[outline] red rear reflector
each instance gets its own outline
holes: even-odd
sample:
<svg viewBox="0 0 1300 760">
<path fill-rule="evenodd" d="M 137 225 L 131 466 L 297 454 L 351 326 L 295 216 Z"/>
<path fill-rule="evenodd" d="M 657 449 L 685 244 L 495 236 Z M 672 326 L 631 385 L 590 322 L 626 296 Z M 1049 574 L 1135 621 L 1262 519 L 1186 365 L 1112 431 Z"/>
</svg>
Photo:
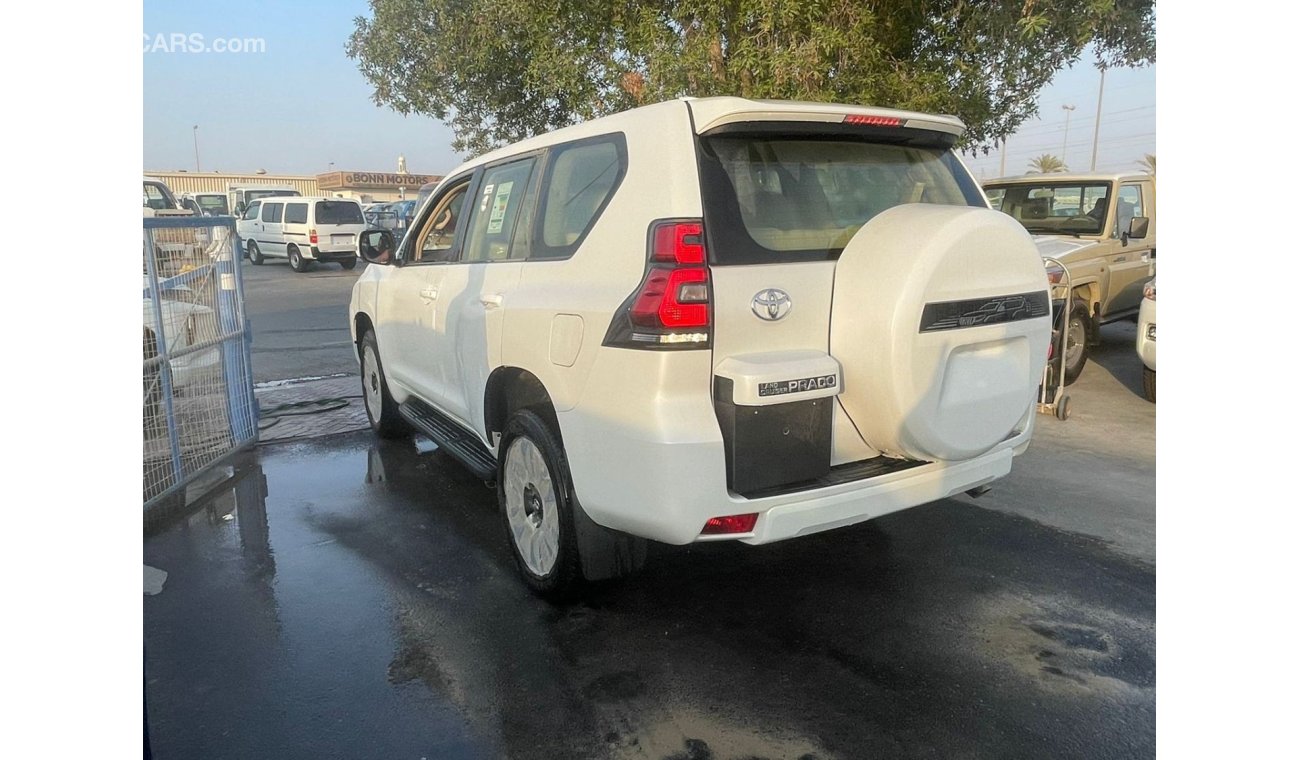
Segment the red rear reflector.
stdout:
<svg viewBox="0 0 1300 760">
<path fill-rule="evenodd" d="M 851 114 L 844 117 L 843 123 L 848 124 L 885 127 L 898 127 L 902 125 L 902 120 L 897 117 L 893 117 L 873 115 Z"/>
<path fill-rule="evenodd" d="M 705 252 L 702 225 L 697 222 L 660 223 L 653 231 L 652 252 L 652 259 L 657 262 L 684 264 L 705 264 Z"/>
<path fill-rule="evenodd" d="M 711 518 L 706 523 L 700 535 L 736 534 L 752 532 L 758 517 L 758 513 L 744 514 Z"/>
</svg>

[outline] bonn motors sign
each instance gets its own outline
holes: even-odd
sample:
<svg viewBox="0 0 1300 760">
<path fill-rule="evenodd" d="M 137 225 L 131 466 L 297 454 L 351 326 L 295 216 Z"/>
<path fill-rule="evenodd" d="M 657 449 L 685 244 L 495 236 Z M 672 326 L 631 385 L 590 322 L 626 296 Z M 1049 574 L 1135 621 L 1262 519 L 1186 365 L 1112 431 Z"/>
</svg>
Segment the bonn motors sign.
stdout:
<svg viewBox="0 0 1300 760">
<path fill-rule="evenodd" d="M 318 187 L 323 190 L 360 189 L 382 189 L 417 188 L 425 184 L 439 180 L 441 177 L 434 175 L 342 171 L 319 175 L 317 179 Z"/>
</svg>

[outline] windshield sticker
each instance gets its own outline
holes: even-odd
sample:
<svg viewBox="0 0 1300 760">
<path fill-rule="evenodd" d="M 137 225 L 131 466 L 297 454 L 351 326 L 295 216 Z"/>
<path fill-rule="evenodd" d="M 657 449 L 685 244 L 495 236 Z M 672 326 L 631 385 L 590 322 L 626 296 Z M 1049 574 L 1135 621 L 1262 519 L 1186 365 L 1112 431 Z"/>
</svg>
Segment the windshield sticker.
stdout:
<svg viewBox="0 0 1300 760">
<path fill-rule="evenodd" d="M 487 234 L 499 234 L 502 230 L 504 219 L 511 194 L 513 185 L 513 181 L 502 183 L 497 189 L 487 229 Z"/>
</svg>

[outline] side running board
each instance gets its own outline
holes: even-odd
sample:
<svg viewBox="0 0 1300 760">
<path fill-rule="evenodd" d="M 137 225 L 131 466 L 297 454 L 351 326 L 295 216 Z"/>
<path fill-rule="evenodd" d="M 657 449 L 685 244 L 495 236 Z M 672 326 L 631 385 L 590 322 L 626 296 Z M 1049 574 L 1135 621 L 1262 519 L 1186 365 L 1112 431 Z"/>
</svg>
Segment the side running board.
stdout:
<svg viewBox="0 0 1300 760">
<path fill-rule="evenodd" d="M 460 462 L 476 476 L 485 480 L 496 480 L 497 462 L 491 453 L 477 438 L 457 424 L 427 404 L 417 399 L 409 399 L 399 406 L 399 414 L 417 430 L 430 438 L 444 451 Z"/>
</svg>

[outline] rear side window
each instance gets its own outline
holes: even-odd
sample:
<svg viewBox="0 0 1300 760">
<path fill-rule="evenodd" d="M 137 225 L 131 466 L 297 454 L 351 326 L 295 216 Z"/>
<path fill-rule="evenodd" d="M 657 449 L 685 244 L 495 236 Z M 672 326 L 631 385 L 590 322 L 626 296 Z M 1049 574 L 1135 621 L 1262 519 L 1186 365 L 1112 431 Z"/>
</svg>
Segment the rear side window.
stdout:
<svg viewBox="0 0 1300 760">
<path fill-rule="evenodd" d="M 511 244 L 520 210 L 525 204 L 536 158 L 528 158 L 486 170 L 480 185 L 478 202 L 472 211 L 469 233 L 461 260 L 467 262 L 500 261 L 511 257 Z"/>
<path fill-rule="evenodd" d="M 291 223 L 306 224 L 308 216 L 308 208 L 306 203 L 292 203 L 287 205 L 284 215 L 284 223 Z"/>
<path fill-rule="evenodd" d="M 270 223 L 276 223 L 282 220 L 284 203 L 267 203 L 263 205 L 262 221 Z"/>
<path fill-rule="evenodd" d="M 315 210 L 317 224 L 323 225 L 328 224 L 364 224 L 365 220 L 359 205 L 355 202 L 345 201 L 318 201 Z"/>
<path fill-rule="evenodd" d="M 564 258 L 573 254 L 615 192 L 626 172 L 627 161 L 626 144 L 622 134 L 615 134 L 560 146 L 551 152 L 542 192 L 542 201 L 537 214 L 538 228 L 530 258 Z"/>
<path fill-rule="evenodd" d="M 887 209 L 910 202 L 984 207 L 984 196 L 951 152 L 945 149 L 818 136 L 782 137 L 764 135 L 703 138 L 701 148 L 701 181 L 710 256 L 718 264 L 769 263 L 837 258 L 854 234 L 869 220 Z"/>
</svg>

